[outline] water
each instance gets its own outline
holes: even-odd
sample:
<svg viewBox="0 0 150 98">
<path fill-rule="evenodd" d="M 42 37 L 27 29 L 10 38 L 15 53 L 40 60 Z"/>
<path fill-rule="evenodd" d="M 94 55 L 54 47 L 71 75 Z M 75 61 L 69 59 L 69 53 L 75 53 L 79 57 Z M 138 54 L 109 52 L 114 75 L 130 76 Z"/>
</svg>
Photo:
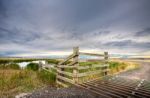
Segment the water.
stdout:
<svg viewBox="0 0 150 98">
<path fill-rule="evenodd" d="M 20 62 L 22 63 L 16 63 L 22 68 L 24 68 L 30 63 L 32 62 Z"/>
<path fill-rule="evenodd" d="M 17 63 L 21 68 L 25 68 L 29 63 L 35 63 L 39 64 L 41 61 L 42 64 L 46 64 L 46 61 L 42 60 L 38 60 L 40 61 L 36 61 L 26 62 Z"/>
</svg>

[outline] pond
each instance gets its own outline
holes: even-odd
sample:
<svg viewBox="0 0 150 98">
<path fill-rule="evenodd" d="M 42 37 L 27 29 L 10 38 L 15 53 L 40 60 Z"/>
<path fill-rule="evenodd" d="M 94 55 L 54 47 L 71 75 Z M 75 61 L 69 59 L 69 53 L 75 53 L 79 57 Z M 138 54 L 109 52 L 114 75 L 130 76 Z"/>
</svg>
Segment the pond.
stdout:
<svg viewBox="0 0 150 98">
<path fill-rule="evenodd" d="M 46 61 L 42 60 L 40 60 L 36 61 L 24 62 L 17 63 L 21 68 L 25 68 L 29 63 L 38 63 L 38 65 L 41 61 L 42 64 L 46 64 Z"/>
</svg>

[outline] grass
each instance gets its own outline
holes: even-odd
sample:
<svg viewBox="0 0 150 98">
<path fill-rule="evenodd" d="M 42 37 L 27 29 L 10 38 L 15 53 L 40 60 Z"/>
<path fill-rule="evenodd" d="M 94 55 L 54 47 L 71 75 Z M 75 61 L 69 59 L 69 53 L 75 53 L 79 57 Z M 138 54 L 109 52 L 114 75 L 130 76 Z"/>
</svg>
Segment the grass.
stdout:
<svg viewBox="0 0 150 98">
<path fill-rule="evenodd" d="M 39 64 L 35 63 L 29 63 L 26 68 L 29 70 L 38 71 L 39 69 Z"/>
<path fill-rule="evenodd" d="M 17 94 L 24 92 L 30 92 L 36 90 L 36 89 L 44 87 L 48 85 L 53 86 L 55 86 L 56 74 L 55 76 L 56 70 L 51 70 L 50 72 L 43 70 L 38 71 L 37 66 L 36 64 L 29 64 L 27 69 L 22 70 L 20 69 L 17 64 L 11 63 L 10 63 L 4 60 L 0 60 L 0 93 L 0 97 L 13 97 Z M 110 74 L 112 74 L 123 71 L 124 70 L 128 70 L 133 69 L 137 67 L 137 65 L 132 63 L 127 62 L 111 61 L 109 62 L 108 62 L 110 66 L 108 67 L 111 69 Z M 91 66 L 95 64 L 104 64 L 101 62 L 80 62 L 79 65 L 82 66 Z M 57 64 L 60 62 L 57 60 L 50 59 L 49 58 L 48 63 L 53 64 Z M 84 77 L 83 80 L 87 80 L 92 79 L 98 76 L 90 75 L 88 77 Z M 93 71 L 97 70 L 95 69 L 97 68 L 91 68 L 87 70 L 82 70 L 79 72 Z M 74 70 L 70 69 L 65 69 L 65 71 L 71 72 Z M 102 74 L 99 74 L 99 76 L 102 76 Z M 67 62 L 68 63 L 71 61 Z M 4 64 L 1 63 L 3 62 Z M 5 63 L 7 62 L 7 64 Z"/>
<path fill-rule="evenodd" d="M 15 69 L 0 69 L 0 98 L 2 97 L 3 98 L 3 97 L 12 98 L 16 95 L 23 92 L 30 92 L 39 88 L 40 88 L 44 87 L 48 85 L 53 86 L 55 86 L 55 79 L 56 77 L 54 73 L 52 72 L 47 72 L 43 70 L 39 71 L 27 70 L 28 69 L 23 70 Z"/>
<path fill-rule="evenodd" d="M 53 59 L 47 59 L 46 62 L 47 60 L 48 64 L 58 64 L 60 61 Z"/>
<path fill-rule="evenodd" d="M 0 98 L 3 97 L 10 98 L 14 98 L 14 96 L 20 93 L 26 92 L 30 92 L 40 88 L 42 88 L 46 86 L 53 86 L 57 85 L 55 83 L 56 79 L 55 70 L 51 70 L 51 72 L 49 72 L 42 70 L 39 71 L 38 65 L 34 63 L 30 63 L 25 69 L 20 69 L 19 65 L 14 63 L 23 62 L 33 61 L 37 59 L 0 59 Z M 46 60 L 51 64 L 58 64 L 59 62 L 58 60 L 50 59 L 44 59 Z"/>
<path fill-rule="evenodd" d="M 9 63 L 11 64 L 2 64 L 0 65 L 0 69 L 20 69 L 20 66 L 19 65 L 14 63 Z"/>
<path fill-rule="evenodd" d="M 112 70 L 110 70 L 110 74 L 118 73 L 119 72 L 131 70 L 139 68 L 139 65 L 137 63 L 133 62 L 129 62 L 125 61 L 127 62 L 119 61 L 110 61 L 109 64 L 110 66 L 108 67 Z"/>
<path fill-rule="evenodd" d="M 55 85 L 56 77 L 55 71 L 54 73 L 53 71 L 49 72 L 44 70 L 40 70 L 42 71 L 37 72 L 38 77 L 44 84 L 48 84 Z"/>
<path fill-rule="evenodd" d="M 27 92 L 37 88 L 43 85 L 40 81 L 38 81 L 37 77 L 35 72 L 26 70 L 17 70 L 11 69 L 8 69 L 4 70 L 0 70 L 0 96 L 5 97 L 12 97 L 16 94 L 20 93 L 21 92 Z"/>
</svg>

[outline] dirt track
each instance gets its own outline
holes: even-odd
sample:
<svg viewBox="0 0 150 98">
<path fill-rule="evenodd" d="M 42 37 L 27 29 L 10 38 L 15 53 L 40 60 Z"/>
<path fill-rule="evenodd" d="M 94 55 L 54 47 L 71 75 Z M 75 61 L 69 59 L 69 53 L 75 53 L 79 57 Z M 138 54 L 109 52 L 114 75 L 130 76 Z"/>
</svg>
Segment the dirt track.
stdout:
<svg viewBox="0 0 150 98">
<path fill-rule="evenodd" d="M 149 63 L 143 62 L 139 62 L 140 66 L 140 68 L 130 71 L 124 72 L 119 74 L 118 76 L 132 79 L 144 79 L 148 81 L 150 81 L 150 61 Z"/>
<path fill-rule="evenodd" d="M 97 97 L 91 93 L 83 89 L 77 88 L 78 87 L 73 87 L 71 88 L 66 88 L 57 90 L 56 88 L 45 88 L 45 89 L 34 92 L 26 97 L 27 98 L 101 98 L 97 96 Z M 144 79 L 150 81 L 150 63 L 148 63 L 140 62 L 140 68 L 130 71 L 121 73 L 118 75 L 117 76 L 126 78 L 139 79 Z"/>
</svg>

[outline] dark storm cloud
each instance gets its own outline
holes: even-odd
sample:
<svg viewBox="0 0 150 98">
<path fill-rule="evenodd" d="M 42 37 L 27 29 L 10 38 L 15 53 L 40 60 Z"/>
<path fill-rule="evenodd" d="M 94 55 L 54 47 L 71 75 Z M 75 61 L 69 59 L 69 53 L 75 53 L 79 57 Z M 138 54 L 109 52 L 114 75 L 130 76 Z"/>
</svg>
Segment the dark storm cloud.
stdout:
<svg viewBox="0 0 150 98">
<path fill-rule="evenodd" d="M 4 18 L 6 16 L 5 7 L 2 0 L 0 2 L 0 18 Z"/>
<path fill-rule="evenodd" d="M 41 35 L 37 34 L 37 32 L 26 31 L 15 29 L 17 28 L 10 30 L 9 30 L 5 28 L 0 27 L 0 33 L 1 31 L 0 35 L 1 39 L 0 38 L 0 43 L 4 43 L 9 44 L 9 42 L 12 42 L 20 44 L 25 44 L 25 42 L 31 41 L 36 39 L 41 37 L 39 36 Z"/>
<path fill-rule="evenodd" d="M 149 28 L 145 28 L 144 30 L 137 32 L 136 32 L 135 36 L 150 36 L 150 26 Z"/>
<path fill-rule="evenodd" d="M 131 40 L 125 40 L 121 41 L 115 41 L 109 42 L 105 44 L 104 45 L 104 46 L 108 46 L 112 48 L 115 47 L 122 49 L 123 48 L 128 48 L 133 49 L 131 48 L 136 49 L 146 50 L 150 49 L 150 42 L 135 42 Z"/>
<path fill-rule="evenodd" d="M 127 47 L 133 43 L 131 40 L 124 40 L 122 41 L 114 41 L 106 43 L 104 45 L 112 47 L 116 46 L 117 47 L 121 47 L 119 48 L 123 47 Z"/>
<path fill-rule="evenodd" d="M 13 51 L 14 54 L 21 53 L 20 51 L 24 52 L 27 51 L 32 51 L 36 50 L 41 51 L 57 50 L 62 51 L 71 49 L 74 46 L 80 46 L 85 49 L 95 48 L 104 49 L 115 49 L 123 46 L 126 50 L 131 50 L 133 53 L 135 49 L 138 51 L 144 50 L 148 50 L 150 41 L 149 40 L 150 30 L 149 25 L 150 27 L 150 18 L 149 20 L 150 14 L 149 7 L 150 1 L 148 0 L 143 0 L 139 1 L 135 0 L 44 0 L 46 1 L 40 0 L 0 0 L 0 52 L 5 52 L 2 54 L 9 54 Z M 11 45 L 13 49 L 8 48 Z M 120 53 L 122 51 L 119 49 Z"/>
</svg>

